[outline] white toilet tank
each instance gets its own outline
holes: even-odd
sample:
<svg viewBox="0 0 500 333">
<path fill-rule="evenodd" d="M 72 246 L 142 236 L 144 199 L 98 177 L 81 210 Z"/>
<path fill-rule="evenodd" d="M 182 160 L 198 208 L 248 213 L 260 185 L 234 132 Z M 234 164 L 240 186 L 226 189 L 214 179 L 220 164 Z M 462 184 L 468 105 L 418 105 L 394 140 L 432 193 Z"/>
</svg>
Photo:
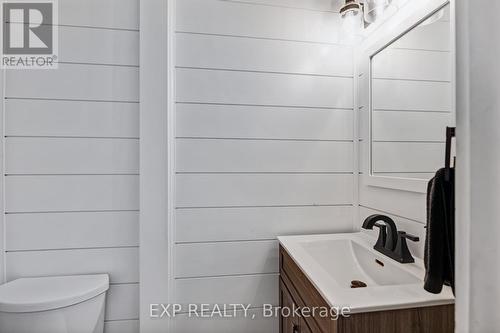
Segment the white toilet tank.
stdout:
<svg viewBox="0 0 500 333">
<path fill-rule="evenodd" d="M 100 275 L 60 276 L 53 277 L 23 278 L 12 281 L 0 286 L 0 333 L 103 333 L 106 292 L 109 287 L 109 278 L 107 274 Z"/>
</svg>

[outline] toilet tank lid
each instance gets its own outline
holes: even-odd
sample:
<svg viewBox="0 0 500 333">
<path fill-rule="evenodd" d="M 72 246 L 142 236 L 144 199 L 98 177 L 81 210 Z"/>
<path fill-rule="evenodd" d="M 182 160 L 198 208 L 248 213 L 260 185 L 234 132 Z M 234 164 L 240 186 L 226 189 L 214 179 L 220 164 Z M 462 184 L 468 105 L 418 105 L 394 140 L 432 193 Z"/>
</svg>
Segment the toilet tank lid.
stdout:
<svg viewBox="0 0 500 333">
<path fill-rule="evenodd" d="M 7 283 L 0 286 L 0 312 L 34 312 L 51 310 L 76 304 L 90 299 L 108 290 L 109 286 L 109 278 L 107 274 L 101 274 L 97 275 L 59 276 L 48 277 L 26 278 L 21 278 Z"/>
</svg>

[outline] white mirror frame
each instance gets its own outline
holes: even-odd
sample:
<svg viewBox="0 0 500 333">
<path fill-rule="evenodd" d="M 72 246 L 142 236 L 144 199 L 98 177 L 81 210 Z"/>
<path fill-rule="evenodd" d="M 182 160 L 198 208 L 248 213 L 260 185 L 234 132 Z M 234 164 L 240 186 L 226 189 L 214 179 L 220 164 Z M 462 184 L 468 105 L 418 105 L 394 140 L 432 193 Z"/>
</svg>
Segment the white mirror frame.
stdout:
<svg viewBox="0 0 500 333">
<path fill-rule="evenodd" d="M 368 112 L 368 148 L 364 153 L 368 154 L 368 161 L 363 168 L 361 178 L 364 185 L 422 193 L 426 193 L 428 180 L 407 178 L 399 178 L 383 176 L 373 176 L 371 169 L 372 153 L 371 149 L 372 125 L 371 70 L 371 63 L 372 57 L 410 31 L 445 6 L 450 4 L 450 19 L 452 68 L 455 68 L 456 58 L 455 33 L 455 5 L 454 0 L 429 0 L 424 2 L 420 1 L 411 1 L 385 22 L 379 25 L 364 41 L 357 50 L 358 61 L 355 78 L 357 78 L 357 94 L 355 105 L 357 112 L 361 106 L 368 106 Z M 452 70 L 451 86 L 452 92 L 452 110 L 455 110 L 456 98 L 455 88 L 456 84 L 456 71 Z M 456 112 L 453 112 L 453 122 L 456 123 Z M 357 149 L 361 153 L 364 149 Z M 444 165 L 444 151 L 443 153 L 443 167 Z M 443 129 L 443 139 L 445 134 Z"/>
</svg>

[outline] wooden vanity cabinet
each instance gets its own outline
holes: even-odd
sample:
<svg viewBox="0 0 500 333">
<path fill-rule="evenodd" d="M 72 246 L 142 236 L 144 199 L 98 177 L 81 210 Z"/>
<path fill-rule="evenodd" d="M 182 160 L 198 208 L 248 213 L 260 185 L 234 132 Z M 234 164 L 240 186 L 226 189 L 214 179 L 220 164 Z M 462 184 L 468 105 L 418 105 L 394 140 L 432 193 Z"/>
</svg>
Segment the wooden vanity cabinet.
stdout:
<svg viewBox="0 0 500 333">
<path fill-rule="evenodd" d="M 307 323 L 304 318 L 299 317 L 295 316 L 280 316 L 280 332 L 293 333 L 314 333 L 309 327 Z M 284 285 L 280 279 L 280 303 L 283 307 L 287 307 L 291 309 L 298 306 L 294 301 L 290 293 L 285 285 Z"/>
<path fill-rule="evenodd" d="M 293 316 L 280 316 L 280 332 L 295 333 L 300 333 L 300 328 L 301 318 Z M 283 307 L 293 308 L 295 304 L 294 303 L 293 299 L 285 285 L 284 286 L 280 278 L 280 306 Z"/>
<path fill-rule="evenodd" d="M 279 319 L 280 327 L 280 333 L 454 333 L 454 305 L 437 306 L 353 314 L 348 317 L 340 317 L 336 320 L 332 320 L 332 317 L 318 316 L 283 316 L 283 311 Z M 299 267 L 288 254 L 285 249 L 280 246 L 280 278 L 279 287 L 280 305 L 282 312 L 284 307 L 291 309 L 295 307 L 308 308 L 330 308 L 327 303 Z"/>
</svg>

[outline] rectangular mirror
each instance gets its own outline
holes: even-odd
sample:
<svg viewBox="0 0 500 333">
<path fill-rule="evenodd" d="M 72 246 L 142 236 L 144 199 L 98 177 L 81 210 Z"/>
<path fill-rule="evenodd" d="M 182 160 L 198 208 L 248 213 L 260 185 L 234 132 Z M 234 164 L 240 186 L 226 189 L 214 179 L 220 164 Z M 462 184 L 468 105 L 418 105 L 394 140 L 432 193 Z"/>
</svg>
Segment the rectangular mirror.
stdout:
<svg viewBox="0 0 500 333">
<path fill-rule="evenodd" d="M 450 6 L 449 4 L 432 13 L 417 25 L 371 56 L 370 97 L 370 176 L 423 180 L 428 181 L 440 167 L 444 167 L 446 132 L 446 126 L 454 126 L 455 121 L 454 106 L 454 64 L 452 48 L 452 26 L 450 22 Z"/>
</svg>

